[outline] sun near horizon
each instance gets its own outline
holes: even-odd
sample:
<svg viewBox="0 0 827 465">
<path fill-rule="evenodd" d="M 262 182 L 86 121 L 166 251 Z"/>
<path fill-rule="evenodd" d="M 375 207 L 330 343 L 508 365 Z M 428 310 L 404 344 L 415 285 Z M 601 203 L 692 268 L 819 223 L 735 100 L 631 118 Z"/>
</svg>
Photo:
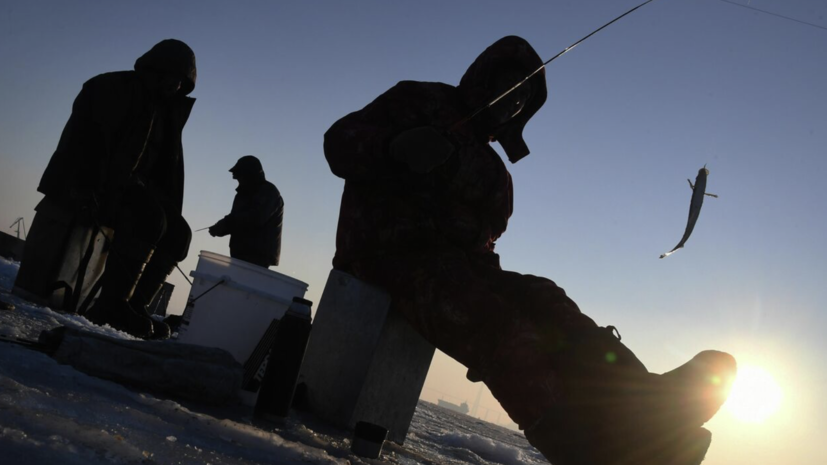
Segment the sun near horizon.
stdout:
<svg viewBox="0 0 827 465">
<path fill-rule="evenodd" d="M 763 424 L 773 417 L 782 408 L 784 393 L 772 374 L 763 368 L 755 365 L 747 364 L 739 364 L 738 372 L 731 388 L 729 396 L 723 407 L 741 422 L 753 424 Z"/>
</svg>

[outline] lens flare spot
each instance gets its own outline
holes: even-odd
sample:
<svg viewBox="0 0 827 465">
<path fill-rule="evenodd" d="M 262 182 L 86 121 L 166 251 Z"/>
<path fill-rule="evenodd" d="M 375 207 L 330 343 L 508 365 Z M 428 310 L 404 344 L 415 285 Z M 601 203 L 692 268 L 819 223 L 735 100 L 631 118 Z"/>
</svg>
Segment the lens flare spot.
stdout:
<svg viewBox="0 0 827 465">
<path fill-rule="evenodd" d="M 780 409 L 783 397 L 783 392 L 773 377 L 765 370 L 759 367 L 746 365 L 747 366 L 739 366 L 737 376 L 733 384 L 725 407 L 735 418 L 748 423 L 763 423 Z"/>
<path fill-rule="evenodd" d="M 617 358 L 617 357 L 616 353 L 610 351 L 606 353 L 605 358 L 608 363 L 612 363 L 616 362 Z"/>
</svg>

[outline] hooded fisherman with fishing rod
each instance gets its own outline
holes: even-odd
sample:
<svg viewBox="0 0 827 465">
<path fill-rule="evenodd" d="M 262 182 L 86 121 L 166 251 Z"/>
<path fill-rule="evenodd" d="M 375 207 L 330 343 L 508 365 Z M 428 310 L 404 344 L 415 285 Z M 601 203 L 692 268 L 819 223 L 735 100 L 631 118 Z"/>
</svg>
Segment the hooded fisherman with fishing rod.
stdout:
<svg viewBox="0 0 827 465">
<path fill-rule="evenodd" d="M 703 459 L 712 435 L 701 427 L 720 408 L 735 369 L 734 358 L 721 352 L 704 351 L 682 367 L 663 375 L 652 374 L 621 341 L 616 328 L 598 326 L 550 279 L 502 270 L 494 244 L 505 231 L 512 212 L 512 180 L 504 162 L 489 144 L 498 141 L 513 164 L 530 154 L 521 132 L 529 120 L 545 103 L 547 92 L 542 60 L 525 40 L 510 35 L 489 46 L 472 64 L 456 87 L 444 83 L 402 81 L 362 109 L 340 119 L 325 133 L 324 152 L 332 172 L 345 180 L 333 266 L 391 293 L 394 311 L 399 311 L 426 340 L 467 367 L 470 381 L 483 381 L 532 443 L 555 465 L 696 465 Z M 514 90 L 492 104 L 485 105 L 509 89 Z M 520 87 L 513 86 L 530 75 Z"/>
<path fill-rule="evenodd" d="M 230 256 L 263 267 L 278 266 L 280 258 L 284 205 L 284 201 L 277 187 L 267 180 L 260 160 L 251 154 L 240 158 L 234 166 L 229 170 L 238 182 L 237 193 L 234 199 L 231 212 L 208 229 L 213 238 L 230 235 Z"/>
</svg>

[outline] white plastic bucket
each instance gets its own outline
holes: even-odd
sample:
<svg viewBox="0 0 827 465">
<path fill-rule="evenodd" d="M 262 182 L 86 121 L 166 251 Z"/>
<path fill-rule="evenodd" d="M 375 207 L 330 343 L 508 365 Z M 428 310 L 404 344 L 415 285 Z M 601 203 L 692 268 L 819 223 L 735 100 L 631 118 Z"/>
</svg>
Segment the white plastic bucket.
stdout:
<svg viewBox="0 0 827 465">
<path fill-rule="evenodd" d="M 232 354 L 239 363 L 244 365 L 273 319 L 279 319 L 284 315 L 294 296 L 304 297 L 308 287 L 306 283 L 272 270 L 237 259 L 206 251 L 201 251 L 196 269 L 189 273 L 194 279 L 188 302 L 196 301 L 185 310 L 184 320 L 189 319 L 189 324 L 182 324 L 177 338 L 181 342 L 224 349 Z"/>
</svg>

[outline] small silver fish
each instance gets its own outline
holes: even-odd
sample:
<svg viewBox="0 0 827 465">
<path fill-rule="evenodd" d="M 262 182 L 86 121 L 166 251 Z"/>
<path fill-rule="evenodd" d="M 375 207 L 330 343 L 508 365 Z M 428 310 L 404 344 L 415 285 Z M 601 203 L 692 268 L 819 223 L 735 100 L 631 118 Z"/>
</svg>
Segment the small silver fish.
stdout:
<svg viewBox="0 0 827 465">
<path fill-rule="evenodd" d="M 691 200 L 687 225 L 683 236 L 679 243 L 670 251 L 659 256 L 659 258 L 663 259 L 683 247 L 690 236 L 698 219 L 703 202 L 705 196 L 718 197 L 717 195 L 705 192 L 707 180 L 710 171 L 705 166 L 699 170 L 694 186 L 691 180 L 687 179 L 693 192 Z"/>
</svg>

